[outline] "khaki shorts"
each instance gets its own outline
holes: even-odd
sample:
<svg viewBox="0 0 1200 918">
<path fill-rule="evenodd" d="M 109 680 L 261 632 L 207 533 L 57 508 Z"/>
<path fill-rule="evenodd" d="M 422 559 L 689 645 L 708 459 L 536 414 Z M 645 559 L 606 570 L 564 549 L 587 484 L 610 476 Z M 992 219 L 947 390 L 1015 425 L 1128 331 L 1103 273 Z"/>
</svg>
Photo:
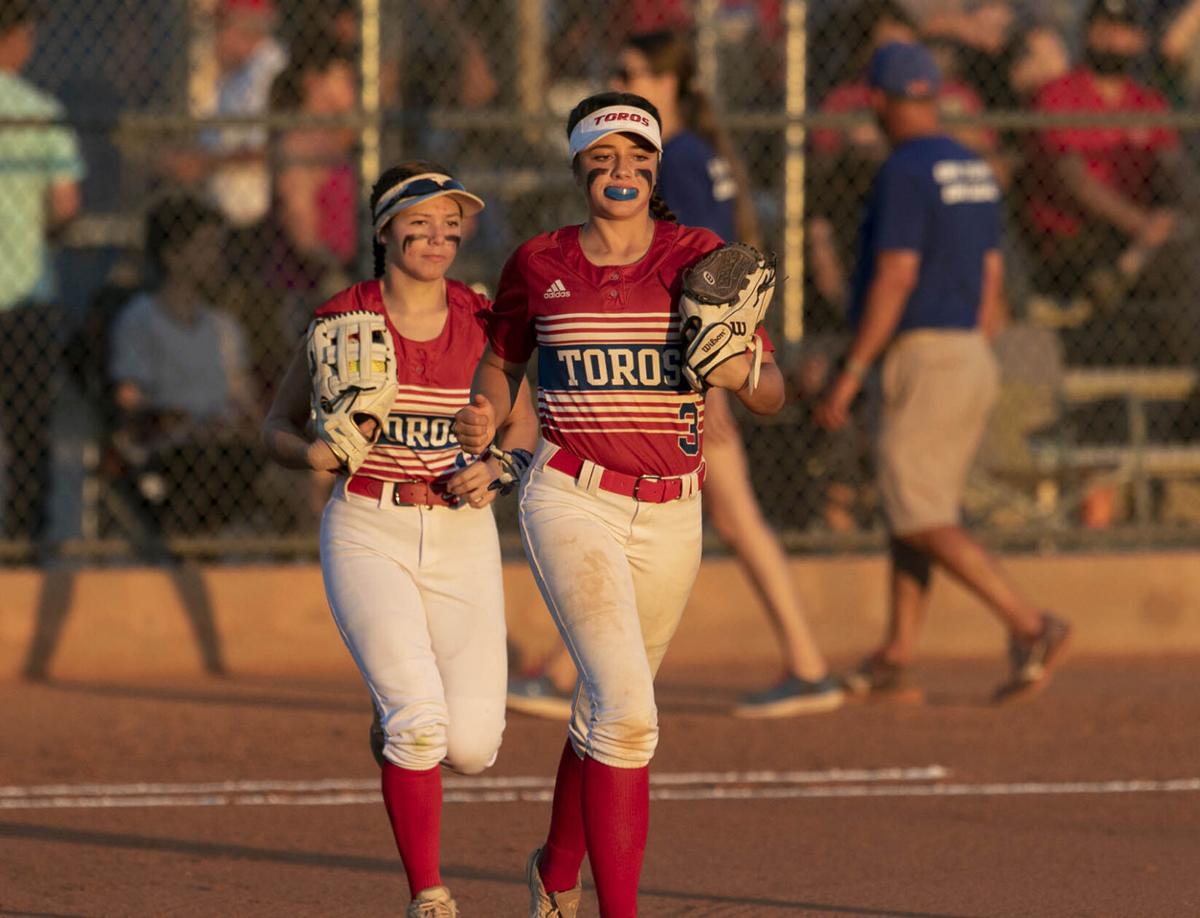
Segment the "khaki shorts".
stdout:
<svg viewBox="0 0 1200 918">
<path fill-rule="evenodd" d="M 959 523 L 961 501 L 967 472 L 979 444 L 998 391 L 999 367 L 985 338 L 977 331 L 947 330 L 920 330 L 903 334 L 890 346 L 882 366 L 883 406 L 878 447 L 878 476 L 882 502 L 892 534 L 903 535 Z"/>
</svg>

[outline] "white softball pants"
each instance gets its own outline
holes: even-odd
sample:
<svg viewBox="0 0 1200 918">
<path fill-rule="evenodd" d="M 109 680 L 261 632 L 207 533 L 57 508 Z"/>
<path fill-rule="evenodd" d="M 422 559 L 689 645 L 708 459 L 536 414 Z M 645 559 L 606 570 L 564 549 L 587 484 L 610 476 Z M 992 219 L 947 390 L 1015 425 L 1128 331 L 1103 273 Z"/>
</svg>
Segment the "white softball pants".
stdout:
<svg viewBox="0 0 1200 918">
<path fill-rule="evenodd" d="M 387 738 L 383 756 L 400 767 L 422 771 L 442 763 L 464 774 L 476 774 L 495 762 L 504 726 L 507 658 L 501 562 L 497 533 L 492 509 L 392 506 L 388 489 L 380 501 L 345 492 L 340 482 L 324 511 L 321 529 L 321 558 L 326 594 L 337 626 L 375 702 Z"/>
<path fill-rule="evenodd" d="M 637 768 L 650 762 L 658 741 L 658 727 L 653 680 L 679 622 L 699 568 L 701 556 L 701 500 L 699 495 L 663 504 L 640 503 L 631 498 L 599 490 L 589 491 L 569 476 L 544 466 L 557 448 L 543 441 L 522 489 L 519 518 L 522 538 L 537 583 L 579 673 L 569 734 L 576 752 L 613 767 Z"/>
</svg>

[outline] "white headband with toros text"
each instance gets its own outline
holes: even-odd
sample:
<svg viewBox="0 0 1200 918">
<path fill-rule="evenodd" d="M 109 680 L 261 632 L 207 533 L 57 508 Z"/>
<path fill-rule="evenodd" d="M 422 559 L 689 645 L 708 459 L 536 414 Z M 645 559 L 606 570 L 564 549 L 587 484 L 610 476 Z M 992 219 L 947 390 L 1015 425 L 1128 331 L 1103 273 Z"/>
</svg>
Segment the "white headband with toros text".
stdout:
<svg viewBox="0 0 1200 918">
<path fill-rule="evenodd" d="M 649 141 L 657 152 L 662 153 L 662 143 L 659 125 L 649 113 L 633 106 L 615 105 L 600 109 L 582 118 L 571 132 L 569 139 L 569 152 L 572 159 L 579 153 L 587 149 L 612 133 L 633 133 Z"/>
</svg>

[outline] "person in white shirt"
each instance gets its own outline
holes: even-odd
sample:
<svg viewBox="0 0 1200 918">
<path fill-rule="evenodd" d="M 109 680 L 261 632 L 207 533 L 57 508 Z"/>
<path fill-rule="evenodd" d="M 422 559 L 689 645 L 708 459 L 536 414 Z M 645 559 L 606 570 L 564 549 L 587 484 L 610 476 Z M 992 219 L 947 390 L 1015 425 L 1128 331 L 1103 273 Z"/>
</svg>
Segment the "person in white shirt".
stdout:
<svg viewBox="0 0 1200 918">
<path fill-rule="evenodd" d="M 222 72 L 219 80 L 216 115 L 254 115 L 267 112 L 271 84 L 287 63 L 287 53 L 273 35 L 275 11 L 272 0 L 221 0 L 217 53 Z M 265 159 L 267 130 L 257 127 L 226 128 L 205 137 L 204 142 L 210 151 L 223 155 L 224 162 L 211 174 L 209 190 L 218 207 L 233 226 L 241 227 L 256 223 L 264 217 L 270 204 L 271 182 Z"/>
</svg>

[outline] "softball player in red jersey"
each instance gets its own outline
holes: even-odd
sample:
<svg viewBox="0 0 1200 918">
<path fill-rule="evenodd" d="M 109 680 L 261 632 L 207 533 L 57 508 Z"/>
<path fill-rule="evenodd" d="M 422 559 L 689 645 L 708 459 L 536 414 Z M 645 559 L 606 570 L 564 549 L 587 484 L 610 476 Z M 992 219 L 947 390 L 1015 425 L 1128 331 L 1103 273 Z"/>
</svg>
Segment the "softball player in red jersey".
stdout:
<svg viewBox="0 0 1200 918">
<path fill-rule="evenodd" d="M 385 315 L 397 356 L 398 394 L 385 429 L 355 475 L 340 474 L 321 521 L 321 562 L 327 594 L 336 624 L 373 697 L 385 737 L 382 791 L 413 898 L 409 916 L 451 916 L 457 913 L 439 874 L 441 763 L 463 773 L 478 773 L 494 762 L 503 732 L 507 658 L 500 554 L 489 486 L 500 475 L 494 459 L 466 464 L 452 430 L 453 414 L 468 396 L 473 371 L 485 347 L 486 299 L 444 275 L 455 259 L 465 218 L 481 210 L 484 203 L 434 164 L 414 162 L 387 171 L 372 189 L 378 279 L 355 284 L 317 308 L 318 317 L 363 310 Z M 303 346 L 288 369 L 268 419 L 264 437 L 274 458 L 293 468 L 336 469 L 338 463 L 324 441 L 310 441 L 302 432 L 309 409 L 310 380 Z M 500 436 L 501 446 L 533 450 L 537 424 L 527 392 L 516 397 L 514 414 Z"/>
<path fill-rule="evenodd" d="M 580 674 L 567 745 L 560 760 L 548 840 L 528 862 L 532 916 L 574 915 L 579 899 L 579 869 L 589 855 L 603 917 L 635 916 L 637 888 L 647 833 L 649 801 L 648 766 L 659 736 L 652 681 L 683 610 L 700 563 L 703 399 L 682 381 L 677 301 L 683 271 L 722 243 L 710 231 L 679 226 L 654 194 L 661 150 L 661 126 L 655 106 L 633 93 L 603 93 L 581 101 L 567 121 L 573 170 L 590 209 L 588 222 L 539 236 L 522 245 L 504 268 L 489 326 L 489 344 L 475 376 L 472 404 L 458 413 L 456 430 L 465 450 L 479 454 L 508 416 L 533 350 L 538 349 L 539 413 L 543 438 L 521 493 L 520 520 L 525 549 L 545 600 Z M 749 392 L 750 357 L 730 359 L 709 380 L 730 389 L 753 411 L 771 414 L 784 402 L 782 377 L 769 353 L 757 389 Z"/>
</svg>

